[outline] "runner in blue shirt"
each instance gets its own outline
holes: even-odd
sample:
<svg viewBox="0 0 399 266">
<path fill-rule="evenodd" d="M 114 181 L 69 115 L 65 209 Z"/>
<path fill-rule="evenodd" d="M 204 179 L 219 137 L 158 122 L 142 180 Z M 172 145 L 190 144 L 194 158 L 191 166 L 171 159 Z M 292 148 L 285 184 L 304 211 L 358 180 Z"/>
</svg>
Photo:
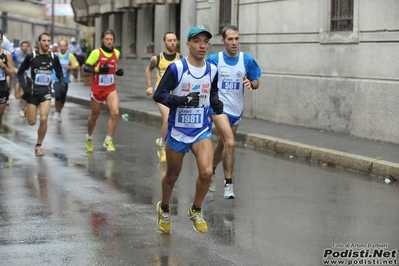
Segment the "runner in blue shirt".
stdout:
<svg viewBox="0 0 399 266">
<path fill-rule="evenodd" d="M 223 115 L 218 115 L 212 114 L 212 119 L 219 134 L 217 144 L 214 150 L 213 169 L 213 178 L 209 189 L 211 192 L 215 191 L 215 170 L 218 164 L 223 160 L 223 165 L 225 180 L 223 199 L 235 199 L 234 189 L 232 181 L 232 175 L 234 164 L 235 134 L 242 117 L 244 105 L 244 92 L 246 87 L 250 91 L 257 89 L 259 86 L 259 79 L 261 75 L 261 70 L 254 58 L 247 54 L 239 51 L 240 37 L 237 27 L 231 25 L 225 27 L 222 31 L 222 42 L 225 47 L 225 51 L 210 55 L 207 60 L 218 67 L 218 80 L 219 98 L 224 104 Z"/>
<path fill-rule="evenodd" d="M 64 81 L 65 85 L 64 89 L 61 89 L 59 81 L 54 70 L 52 74 L 52 79 L 54 82 L 53 86 L 55 97 L 55 109 L 56 109 L 54 113 L 53 120 L 60 122 L 62 121 L 61 116 L 61 112 L 64 106 L 66 99 L 67 94 L 70 75 L 70 70 L 78 70 L 79 64 L 77 60 L 73 54 L 67 51 L 68 45 L 65 40 L 61 40 L 58 45 L 59 50 L 56 54 L 59 58 L 63 73 Z"/>
</svg>

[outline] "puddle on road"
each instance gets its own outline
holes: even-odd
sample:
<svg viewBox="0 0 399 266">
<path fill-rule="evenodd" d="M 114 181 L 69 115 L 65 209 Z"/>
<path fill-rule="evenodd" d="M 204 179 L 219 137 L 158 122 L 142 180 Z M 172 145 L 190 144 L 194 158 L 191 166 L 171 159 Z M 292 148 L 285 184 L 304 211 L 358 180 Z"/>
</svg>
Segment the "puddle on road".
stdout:
<svg viewBox="0 0 399 266">
<path fill-rule="evenodd" d="M 31 145 L 31 143 L 26 135 L 24 135 L 23 131 L 14 130 L 6 125 L 2 124 L 1 126 L 0 124 L 0 136 L 1 136 L 13 142 L 19 143 L 23 143 L 29 145 Z"/>
</svg>

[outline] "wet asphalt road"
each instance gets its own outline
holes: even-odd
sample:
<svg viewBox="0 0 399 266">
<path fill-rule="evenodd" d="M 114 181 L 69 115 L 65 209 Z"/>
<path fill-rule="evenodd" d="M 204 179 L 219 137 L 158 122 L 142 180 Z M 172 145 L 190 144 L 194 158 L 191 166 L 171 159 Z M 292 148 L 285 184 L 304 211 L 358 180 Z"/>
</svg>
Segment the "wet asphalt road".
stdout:
<svg viewBox="0 0 399 266">
<path fill-rule="evenodd" d="M 159 134 L 158 128 L 120 120 L 114 139 L 116 153 L 109 153 L 102 147 L 107 123 L 107 113 L 103 111 L 94 133 L 94 153 L 87 154 L 84 146 L 88 108 L 70 103 L 64 108 L 62 124 L 51 120 L 43 146 L 47 155 L 37 159 L 34 154 L 37 126 L 30 127 L 26 121 L 18 117 L 18 111 L 14 100 L 5 116 L 0 131 L 0 265 L 323 265 L 323 252 L 335 243 L 386 243 L 389 250 L 399 248 L 399 191 L 396 183 L 386 184 L 382 180 L 338 169 L 326 168 L 308 162 L 271 153 L 238 147 L 236 152 L 235 181 L 237 200 L 222 200 L 222 169 L 217 169 L 218 182 L 215 193 L 208 193 L 203 206 L 210 231 L 202 236 L 192 229 L 192 223 L 187 217 L 187 209 L 193 198 L 197 171 L 193 155 L 186 154 L 183 170 L 175 188 L 172 199 L 172 230 L 170 235 L 163 235 L 157 230 L 155 205 L 160 199 L 161 179 L 166 167 L 158 162 L 155 141 Z"/>
</svg>

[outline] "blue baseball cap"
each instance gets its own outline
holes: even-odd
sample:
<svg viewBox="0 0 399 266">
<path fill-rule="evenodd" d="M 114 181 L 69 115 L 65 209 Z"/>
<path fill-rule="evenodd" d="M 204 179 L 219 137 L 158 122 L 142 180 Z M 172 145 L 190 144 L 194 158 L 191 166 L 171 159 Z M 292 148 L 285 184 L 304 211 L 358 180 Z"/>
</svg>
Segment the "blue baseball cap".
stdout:
<svg viewBox="0 0 399 266">
<path fill-rule="evenodd" d="M 187 35 L 187 41 L 188 41 L 193 37 L 201 33 L 206 33 L 210 40 L 212 38 L 212 34 L 206 28 L 202 26 L 198 26 L 196 27 L 191 28 Z"/>
</svg>

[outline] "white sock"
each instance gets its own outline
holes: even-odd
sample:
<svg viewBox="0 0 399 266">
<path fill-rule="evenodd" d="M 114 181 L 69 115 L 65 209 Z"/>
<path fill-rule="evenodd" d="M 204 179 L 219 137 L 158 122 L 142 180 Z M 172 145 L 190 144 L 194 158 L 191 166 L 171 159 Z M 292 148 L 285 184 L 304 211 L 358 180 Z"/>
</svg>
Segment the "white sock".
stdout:
<svg viewBox="0 0 399 266">
<path fill-rule="evenodd" d="M 87 134 L 86 135 L 86 139 L 92 139 L 92 136 Z"/>
<path fill-rule="evenodd" d="M 106 136 L 105 141 L 113 140 L 112 139 L 112 137 L 110 136 Z"/>
</svg>

